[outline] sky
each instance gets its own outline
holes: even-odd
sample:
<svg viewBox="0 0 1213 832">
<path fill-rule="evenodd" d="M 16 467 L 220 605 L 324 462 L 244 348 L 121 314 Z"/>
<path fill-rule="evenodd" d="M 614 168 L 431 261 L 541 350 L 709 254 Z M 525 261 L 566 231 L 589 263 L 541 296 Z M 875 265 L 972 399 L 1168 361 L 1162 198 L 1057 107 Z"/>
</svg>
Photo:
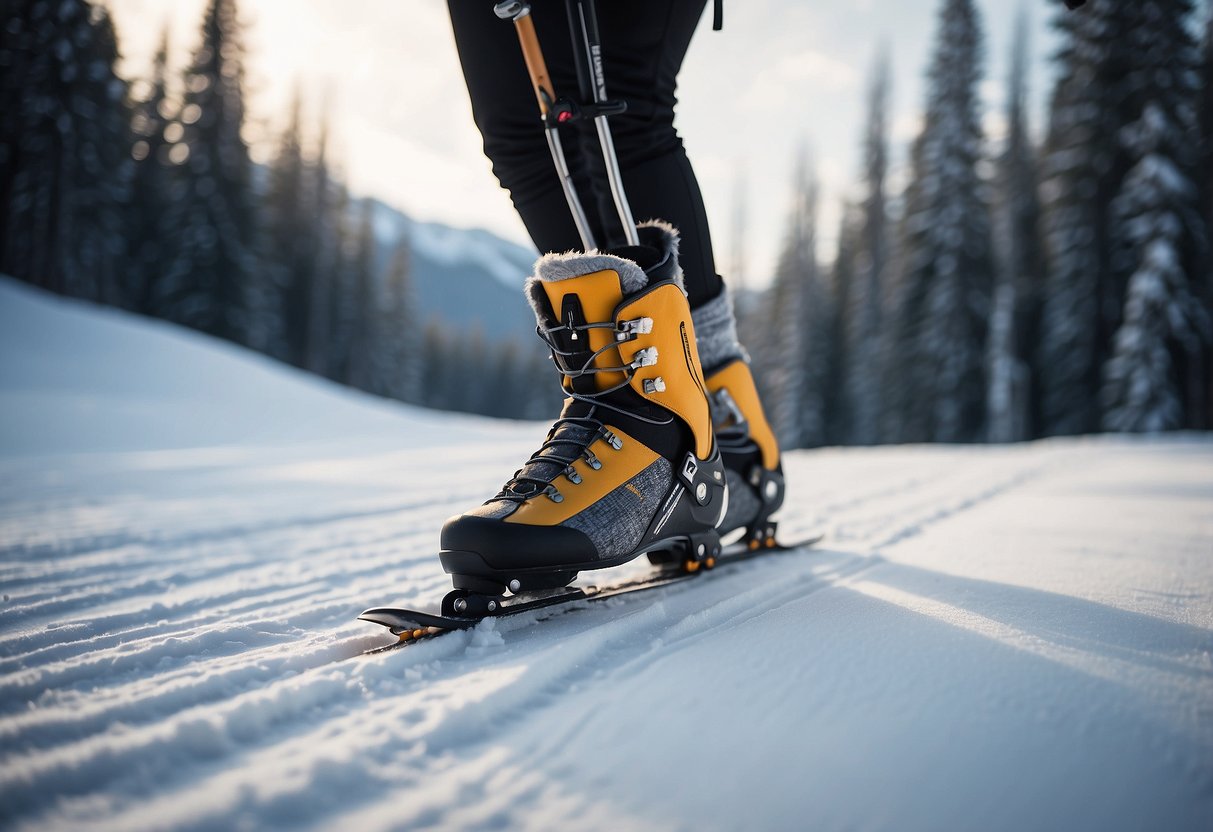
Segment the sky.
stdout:
<svg viewBox="0 0 1213 832">
<path fill-rule="evenodd" d="M 924 78 L 940 0 L 728 0 L 723 32 L 712 32 L 710 0 L 680 75 L 678 125 L 705 195 L 719 272 L 755 288 L 768 283 L 782 241 L 796 153 L 807 152 L 821 184 L 820 255 L 828 258 L 834 250 L 843 199 L 856 193 L 868 77 L 880 43 L 889 48 L 894 82 L 892 131 L 895 182 L 904 178 L 905 159 L 924 104 Z M 492 175 L 471 116 L 443 1 L 437 0 L 239 0 L 246 33 L 251 121 L 247 133 L 255 159 L 268 160 L 296 89 L 302 90 L 306 119 L 329 115 L 334 158 L 356 196 L 375 196 L 417 218 L 463 227 L 482 227 L 522 244 L 529 241 L 508 197 Z M 1021 8 L 1031 18 L 1033 129 L 1039 133 L 1052 72 L 1048 59 L 1056 44 L 1048 25 L 1058 0 L 978 0 L 986 34 L 986 76 L 981 88 L 992 143 L 1001 133 L 1005 80 L 1015 16 Z M 125 78 L 147 77 L 160 33 L 169 26 L 172 64 L 180 68 L 196 45 L 205 0 L 106 0 L 118 28 Z M 490 16 L 492 0 L 457 0 L 482 3 Z M 736 221 L 740 204 L 745 222 Z"/>
</svg>

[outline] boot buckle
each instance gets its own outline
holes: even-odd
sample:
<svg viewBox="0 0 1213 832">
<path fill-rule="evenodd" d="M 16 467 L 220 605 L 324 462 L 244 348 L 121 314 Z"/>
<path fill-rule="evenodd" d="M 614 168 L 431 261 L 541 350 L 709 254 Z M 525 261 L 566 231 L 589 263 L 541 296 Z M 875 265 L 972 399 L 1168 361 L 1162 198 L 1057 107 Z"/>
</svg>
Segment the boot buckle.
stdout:
<svg viewBox="0 0 1213 832">
<path fill-rule="evenodd" d="M 615 450 L 621 450 L 623 445 L 622 439 L 605 427 L 599 428 L 598 436 Z"/>
<path fill-rule="evenodd" d="M 634 369 L 656 365 L 658 358 L 658 352 L 657 347 L 653 346 L 638 351 L 633 357 L 633 359 L 629 366 Z"/>
<path fill-rule="evenodd" d="M 636 319 L 622 321 L 618 324 L 616 332 L 616 340 L 620 342 L 631 340 L 641 334 L 651 334 L 653 327 L 653 319 L 649 317 L 644 317 Z"/>
<path fill-rule="evenodd" d="M 722 388 L 712 395 L 712 402 L 722 413 L 723 418 L 716 420 L 718 425 L 725 425 L 728 419 L 732 419 L 733 427 L 743 431 L 747 428 L 747 419 L 727 389 Z"/>
</svg>

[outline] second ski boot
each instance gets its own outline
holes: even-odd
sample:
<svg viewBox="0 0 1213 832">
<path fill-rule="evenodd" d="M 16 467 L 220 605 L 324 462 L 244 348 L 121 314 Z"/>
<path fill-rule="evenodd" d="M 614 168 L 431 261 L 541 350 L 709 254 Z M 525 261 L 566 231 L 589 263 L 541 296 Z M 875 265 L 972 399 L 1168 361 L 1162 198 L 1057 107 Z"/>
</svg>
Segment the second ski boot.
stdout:
<svg viewBox="0 0 1213 832">
<path fill-rule="evenodd" d="M 563 587 L 582 571 L 619 565 L 647 552 L 653 560 L 680 563 L 689 571 L 713 566 L 721 546 L 716 529 L 729 507 L 724 464 L 714 438 L 707 391 L 698 355 L 693 322 L 677 264 L 677 234 L 666 224 L 649 224 L 641 228 L 650 255 L 644 267 L 634 260 L 610 255 L 574 253 L 541 257 L 525 289 L 538 321 L 537 332 L 548 345 L 566 394 L 565 407 L 540 448 L 493 498 L 481 506 L 447 521 L 442 530 L 440 558 L 456 589 L 443 602 L 446 611 L 464 615 L 491 614 L 501 594 Z"/>
<path fill-rule="evenodd" d="M 738 341 L 733 310 L 727 291 L 693 311 L 699 338 L 699 347 L 705 368 L 715 432 L 725 466 L 730 498 L 729 509 L 719 529 L 722 536 L 741 528 L 745 529 L 741 540 L 747 548 L 774 547 L 777 523 L 771 519 L 784 501 L 785 485 L 778 442 L 764 412 L 745 351 Z"/>
</svg>

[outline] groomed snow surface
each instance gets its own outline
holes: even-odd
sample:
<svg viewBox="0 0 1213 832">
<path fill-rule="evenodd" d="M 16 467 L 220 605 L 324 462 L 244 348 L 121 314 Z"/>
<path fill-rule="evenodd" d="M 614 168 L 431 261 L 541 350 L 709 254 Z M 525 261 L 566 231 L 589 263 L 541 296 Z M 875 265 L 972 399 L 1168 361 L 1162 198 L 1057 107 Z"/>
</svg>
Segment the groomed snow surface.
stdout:
<svg viewBox="0 0 1213 832">
<path fill-rule="evenodd" d="M 15 829 L 545 829 L 830 830 L 1213 829 L 1213 444 L 1207 437 L 1058 441 L 1015 447 L 836 450 L 789 455 L 788 533 L 825 532 L 818 548 L 745 564 L 651 594 L 496 622 L 369 657 L 361 652 L 392 640 L 384 629 L 354 620 L 366 606 L 427 604 L 449 586 L 434 554 L 442 519 L 489 496 L 541 440 L 545 426 L 438 415 L 355 395 L 195 334 L 0 284 L 0 827 Z"/>
</svg>

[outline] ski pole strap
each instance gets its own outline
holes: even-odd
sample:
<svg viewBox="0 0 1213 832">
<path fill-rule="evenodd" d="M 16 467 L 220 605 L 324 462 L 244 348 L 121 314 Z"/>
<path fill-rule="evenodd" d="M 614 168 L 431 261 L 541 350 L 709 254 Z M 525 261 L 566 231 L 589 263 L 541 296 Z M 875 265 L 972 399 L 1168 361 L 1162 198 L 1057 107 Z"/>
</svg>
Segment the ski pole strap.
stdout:
<svg viewBox="0 0 1213 832">
<path fill-rule="evenodd" d="M 714 31 L 720 31 L 723 26 L 723 0 L 714 0 L 713 7 L 713 23 L 712 27 Z"/>
</svg>

